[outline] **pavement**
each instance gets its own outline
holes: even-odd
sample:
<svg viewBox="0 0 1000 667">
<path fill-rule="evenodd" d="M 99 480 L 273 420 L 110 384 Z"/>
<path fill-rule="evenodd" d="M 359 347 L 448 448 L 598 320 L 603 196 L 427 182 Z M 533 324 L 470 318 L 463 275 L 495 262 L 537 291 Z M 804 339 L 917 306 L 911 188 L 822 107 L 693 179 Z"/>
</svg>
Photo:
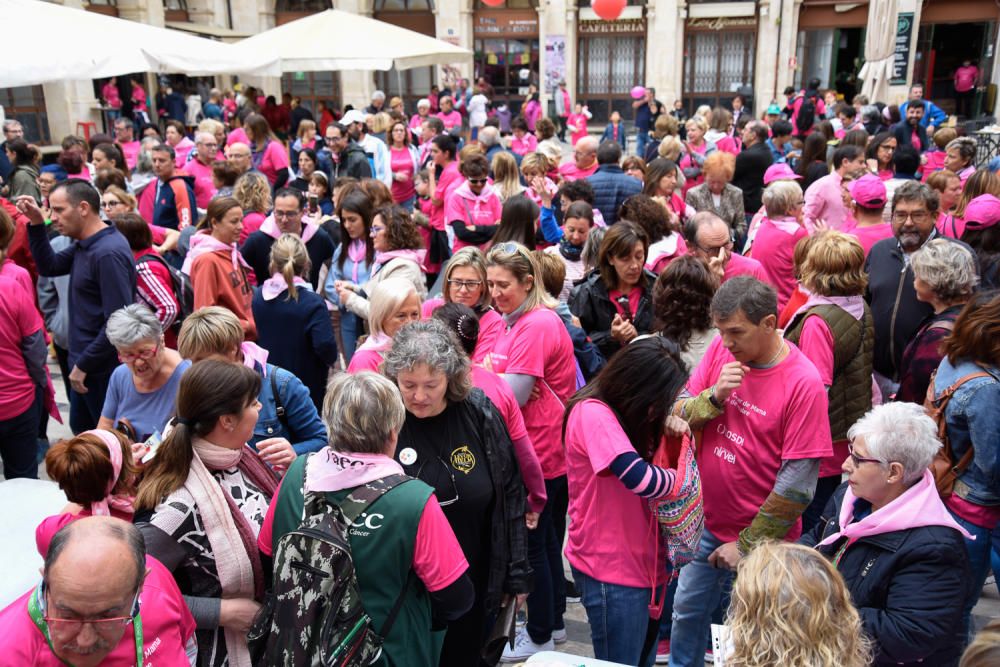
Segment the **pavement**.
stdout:
<svg viewBox="0 0 1000 667">
<path fill-rule="evenodd" d="M 590 640 L 590 633 L 585 610 L 580 603 L 568 603 L 565 618 L 568 642 L 555 648 L 556 650 L 573 655 L 585 657 L 593 657 L 593 651 Z M 69 407 L 58 365 L 51 359 L 49 366 L 56 392 L 57 404 L 65 422 L 61 424 L 50 418 L 48 432 L 49 440 L 53 443 L 72 436 L 68 426 Z M 977 629 L 986 624 L 989 620 L 1000 617 L 1000 592 L 997 585 L 993 583 L 991 577 L 984 588 L 979 601 L 974 610 L 974 622 Z M 39 465 L 39 474 L 42 479 L 47 479 L 44 473 L 44 465 Z M 564 560 L 565 575 L 571 577 L 569 566 Z"/>
</svg>

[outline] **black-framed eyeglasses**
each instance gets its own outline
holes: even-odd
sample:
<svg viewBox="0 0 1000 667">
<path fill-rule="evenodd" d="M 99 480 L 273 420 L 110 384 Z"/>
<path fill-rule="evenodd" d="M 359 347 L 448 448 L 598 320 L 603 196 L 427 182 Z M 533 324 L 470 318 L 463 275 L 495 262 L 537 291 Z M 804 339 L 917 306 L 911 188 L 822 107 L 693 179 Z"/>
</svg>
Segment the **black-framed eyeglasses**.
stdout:
<svg viewBox="0 0 1000 667">
<path fill-rule="evenodd" d="M 488 178 L 474 179 L 471 178 L 467 179 L 470 184 L 479 185 L 485 184 L 488 183 Z"/>
<path fill-rule="evenodd" d="M 39 597 L 39 610 L 47 624 L 55 631 L 64 635 L 70 634 L 75 635 L 80 633 L 85 625 L 90 625 L 99 636 L 109 634 L 119 627 L 126 626 L 133 622 L 140 612 L 139 590 L 135 591 L 129 610 L 129 615 L 94 619 L 68 619 L 50 616 L 49 611 L 48 598 L 49 593 L 48 588 L 43 581 Z"/>
<path fill-rule="evenodd" d="M 423 462 L 417 472 L 416 477 L 430 484 L 431 483 L 423 478 L 422 474 L 425 467 L 429 461 L 436 460 L 444 467 L 446 473 L 451 481 L 454 497 L 446 500 L 437 499 L 439 506 L 444 507 L 457 503 L 460 497 L 457 487 L 457 482 L 453 471 L 443 459 L 439 456 L 435 456 L 434 459 L 428 459 Z"/>
<path fill-rule="evenodd" d="M 447 282 L 449 286 L 457 290 L 473 291 L 480 288 L 484 282 L 480 280 L 468 280 L 448 279 Z"/>
<path fill-rule="evenodd" d="M 734 240 L 730 239 L 725 245 L 708 248 L 704 247 L 700 245 L 697 245 L 698 249 L 710 255 L 716 255 L 721 248 L 725 248 L 727 251 L 731 251 L 734 246 Z"/>
<path fill-rule="evenodd" d="M 274 218 L 279 219 L 293 219 L 301 215 L 301 211 L 282 211 L 274 210 L 273 213 Z"/>
<path fill-rule="evenodd" d="M 930 219 L 930 213 L 923 211 L 908 212 L 898 211 L 892 214 L 893 221 L 899 224 L 905 223 L 909 218 L 916 224 L 921 224 Z"/>
<path fill-rule="evenodd" d="M 879 459 L 863 457 L 856 455 L 854 451 L 853 443 L 849 443 L 848 446 L 849 455 L 852 460 L 852 464 L 856 467 L 860 466 L 863 463 L 871 463 L 883 464 L 887 463 Z"/>
</svg>

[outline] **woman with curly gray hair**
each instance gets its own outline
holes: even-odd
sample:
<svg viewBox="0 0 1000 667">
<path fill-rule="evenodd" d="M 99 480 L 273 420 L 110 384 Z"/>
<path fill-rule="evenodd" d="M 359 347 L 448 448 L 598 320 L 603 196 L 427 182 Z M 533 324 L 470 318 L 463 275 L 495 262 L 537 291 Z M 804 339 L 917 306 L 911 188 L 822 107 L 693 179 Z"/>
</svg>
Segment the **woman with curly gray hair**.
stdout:
<svg viewBox="0 0 1000 667">
<path fill-rule="evenodd" d="M 531 571 L 527 557 L 525 491 L 510 438 L 497 410 L 482 391 L 471 387 L 470 363 L 448 326 L 437 320 L 428 320 L 404 325 L 396 335 L 382 365 L 382 372 L 398 385 L 407 414 L 399 435 L 395 456 L 407 474 L 431 485 L 469 563 L 469 571 L 477 596 L 470 612 L 449 623 L 440 660 L 440 665 L 478 665 L 489 618 L 503 602 L 523 601 L 530 589 Z"/>
<path fill-rule="evenodd" d="M 930 304 L 935 311 L 925 319 L 912 340 L 905 349 L 902 358 L 900 384 L 895 400 L 923 403 L 931 376 L 943 357 L 940 347 L 941 341 L 951 333 L 959 313 L 972 296 L 979 282 L 975 259 L 966 246 L 940 238 L 929 241 L 911 257 L 916 296 L 919 301 Z"/>
</svg>

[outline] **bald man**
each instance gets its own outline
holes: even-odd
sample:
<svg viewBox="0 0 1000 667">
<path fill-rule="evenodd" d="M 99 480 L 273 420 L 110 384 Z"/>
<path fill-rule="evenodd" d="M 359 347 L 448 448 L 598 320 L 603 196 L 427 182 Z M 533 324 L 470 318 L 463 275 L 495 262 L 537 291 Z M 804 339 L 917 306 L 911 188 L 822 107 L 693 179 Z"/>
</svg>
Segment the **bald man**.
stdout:
<svg viewBox="0 0 1000 667">
<path fill-rule="evenodd" d="M 252 155 L 251 149 L 247 144 L 239 142 L 227 144 L 225 151 L 226 159 L 241 175 L 249 171 L 253 170 Z"/>
<path fill-rule="evenodd" d="M 592 136 L 588 136 L 580 139 L 574 148 L 573 160 L 562 164 L 558 170 L 562 180 L 572 181 L 588 177 L 595 173 L 598 167 L 597 152 L 599 142 L 597 138 Z"/>
<path fill-rule="evenodd" d="M 41 582 L 0 613 L 0 666 L 57 667 L 68 664 L 78 667 L 95 667 L 99 665 L 137 665 L 139 655 L 143 664 L 164 665 L 192 664 L 197 652 L 194 620 L 170 572 L 154 559 L 146 556 L 143 537 L 132 524 L 112 517 L 96 516 L 73 521 L 53 535 L 36 535 L 45 560 Z"/>
</svg>

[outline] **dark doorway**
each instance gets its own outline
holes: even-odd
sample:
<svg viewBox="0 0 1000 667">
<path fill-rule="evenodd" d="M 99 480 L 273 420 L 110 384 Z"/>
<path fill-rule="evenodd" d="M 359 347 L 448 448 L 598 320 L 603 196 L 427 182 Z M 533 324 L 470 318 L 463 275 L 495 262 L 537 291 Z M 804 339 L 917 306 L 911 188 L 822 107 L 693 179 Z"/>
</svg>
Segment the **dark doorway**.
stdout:
<svg viewBox="0 0 1000 667">
<path fill-rule="evenodd" d="M 918 38 L 918 48 L 914 68 L 913 83 L 924 83 L 925 97 L 932 100 L 948 114 L 956 113 L 956 96 L 953 79 L 956 70 L 968 59 L 981 70 L 987 68 L 987 80 L 990 63 L 986 61 L 987 39 L 993 32 L 993 24 L 989 22 L 940 24 L 921 25 Z"/>
</svg>

